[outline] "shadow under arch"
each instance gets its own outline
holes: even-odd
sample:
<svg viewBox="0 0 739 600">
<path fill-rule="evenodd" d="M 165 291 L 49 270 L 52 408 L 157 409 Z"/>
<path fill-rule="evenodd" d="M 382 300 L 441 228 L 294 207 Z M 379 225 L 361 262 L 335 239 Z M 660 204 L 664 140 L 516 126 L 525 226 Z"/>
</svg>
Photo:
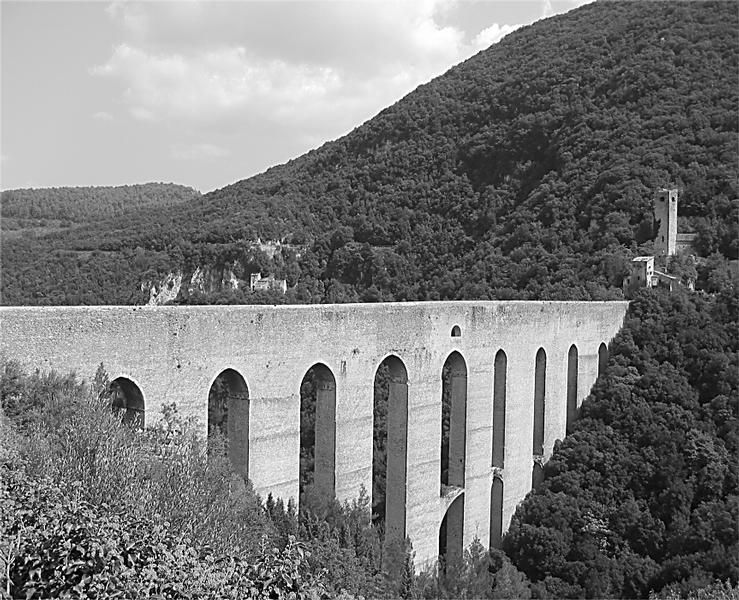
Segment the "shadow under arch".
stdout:
<svg viewBox="0 0 739 600">
<path fill-rule="evenodd" d="M 492 467 L 504 468 L 505 452 L 505 433 L 506 401 L 507 355 L 502 349 L 495 354 L 494 371 L 493 400 L 493 414 Z"/>
<path fill-rule="evenodd" d="M 609 358 L 609 353 L 607 345 L 605 343 L 601 343 L 598 349 L 598 370 L 597 372 L 598 376 L 602 375 L 605 371 L 607 367 Z"/>
<path fill-rule="evenodd" d="M 536 354 L 535 365 L 533 432 L 533 454 L 541 456 L 544 452 L 544 442 L 546 381 L 546 366 L 547 358 L 545 350 L 540 347 Z"/>
<path fill-rule="evenodd" d="M 373 444 L 372 467 L 372 522 L 381 529 L 384 527 L 384 544 L 405 541 L 407 443 L 408 401 L 408 377 L 407 370 L 402 360 L 394 355 L 389 355 L 380 364 L 375 372 L 373 396 Z"/>
<path fill-rule="evenodd" d="M 220 372 L 215 378 L 209 389 L 208 402 L 208 433 L 209 443 L 213 442 L 213 437 L 219 435 L 225 438 L 229 458 L 235 470 L 243 476 L 248 478 L 249 448 L 249 421 L 250 403 L 248 386 L 243 376 L 236 369 L 228 368 Z"/>
<path fill-rule="evenodd" d="M 304 510 L 304 506 L 316 510 L 327 507 L 335 495 L 336 404 L 336 380 L 331 369 L 322 363 L 316 363 L 308 369 L 300 384 L 300 457 L 299 504 L 300 510 Z"/>
<path fill-rule="evenodd" d="M 132 380 L 126 377 L 121 376 L 114 379 L 110 382 L 111 402 L 111 408 L 116 412 L 123 411 L 122 422 L 136 429 L 143 429 L 145 426 L 145 402 L 143 394 L 139 386 Z"/>
<path fill-rule="evenodd" d="M 465 480 L 466 411 L 467 403 L 467 370 L 466 363 L 462 355 L 457 351 L 453 351 L 447 358 L 442 368 L 442 403 L 440 484 L 464 488 Z"/>
<path fill-rule="evenodd" d="M 578 350 L 575 344 L 572 344 L 568 352 L 567 372 L 566 395 L 566 434 L 571 433 L 572 428 L 577 417 L 578 409 L 577 403 L 578 397 Z"/>
<path fill-rule="evenodd" d="M 464 493 L 460 493 L 449 506 L 442 520 L 439 530 L 439 556 L 441 564 L 445 567 L 448 565 L 461 563 L 463 555 L 464 543 Z"/>
<path fill-rule="evenodd" d="M 493 480 L 491 487 L 490 521 L 490 535 L 489 542 L 490 548 L 500 548 L 502 543 L 503 519 L 503 495 L 504 485 L 502 479 L 496 476 Z"/>
</svg>

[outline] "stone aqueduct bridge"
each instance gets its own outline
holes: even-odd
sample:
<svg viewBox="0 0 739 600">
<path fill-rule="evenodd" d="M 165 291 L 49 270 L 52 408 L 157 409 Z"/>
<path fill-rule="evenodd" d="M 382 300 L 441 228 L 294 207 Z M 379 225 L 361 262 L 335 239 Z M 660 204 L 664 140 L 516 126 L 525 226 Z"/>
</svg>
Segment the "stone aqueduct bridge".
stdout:
<svg viewBox="0 0 739 600">
<path fill-rule="evenodd" d="M 477 536 L 483 544 L 497 544 L 517 505 L 532 487 L 543 459 L 547 458 L 594 382 L 607 354 L 606 346 L 621 327 L 627 307 L 627 302 L 482 302 L 474 301 L 293 306 L 61 307 L 9 307 L 0 309 L 0 354 L 32 368 L 76 373 L 90 379 L 102 361 L 110 377 L 141 391 L 147 424 L 159 418 L 163 404 L 175 402 L 182 413 L 198 417 L 205 432 L 210 387 L 225 370 L 230 387 L 248 393 L 248 399 L 229 409 L 228 427 L 236 466 L 250 477 L 258 494 L 299 498 L 300 386 L 306 372 L 318 364 L 321 376 L 316 405 L 315 485 L 342 500 L 357 497 L 361 485 L 372 491 L 374 378 L 381 362 L 390 366 L 387 441 L 386 535 L 410 536 L 419 564 L 435 558 L 439 552 L 441 523 L 446 519 L 446 549 L 457 552 Z M 442 372 L 445 362 L 452 366 L 448 485 L 440 486 L 442 402 Z"/>
</svg>

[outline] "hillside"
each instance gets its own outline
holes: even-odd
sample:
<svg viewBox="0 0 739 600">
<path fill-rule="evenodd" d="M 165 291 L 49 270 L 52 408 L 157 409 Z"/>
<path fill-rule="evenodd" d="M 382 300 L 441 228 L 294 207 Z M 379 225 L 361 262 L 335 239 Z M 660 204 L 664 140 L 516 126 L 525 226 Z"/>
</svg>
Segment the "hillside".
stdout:
<svg viewBox="0 0 739 600">
<path fill-rule="evenodd" d="M 0 220 L 3 236 L 14 237 L 25 234 L 43 235 L 52 230 L 64 229 L 134 213 L 149 208 L 169 208 L 201 196 L 196 190 L 181 185 L 160 183 L 118 186 L 74 187 L 14 189 L 0 192 Z"/>
<path fill-rule="evenodd" d="M 320 302 L 456 299 L 599 299 L 620 297 L 620 283 L 632 255 L 651 251 L 651 202 L 655 189 L 667 185 L 681 188 L 680 214 L 698 234 L 697 244 L 702 254 L 738 258 L 739 138 L 739 7 L 734 3 L 610 3 L 598 2 L 522 29 L 410 94 L 346 136 L 290 162 L 177 207 L 128 213 L 112 220 L 38 237 L 3 238 L 2 302 L 6 304 L 127 303 L 147 300 L 141 284 L 204 267 L 225 272 L 232 268 L 247 281 L 249 271 L 267 271 L 287 279 L 292 291 L 275 301 Z M 287 241 L 301 249 L 286 248 L 273 259 L 252 251 L 255 239 Z M 211 290 L 197 301 L 258 301 L 243 292 Z"/>
<path fill-rule="evenodd" d="M 739 354 L 738 291 L 708 295 L 668 293 L 661 291 L 641 292 L 631 304 L 623 328 L 610 345 L 610 364 L 584 402 L 573 432 L 556 444 L 552 457 L 544 467 L 545 481 L 518 506 L 503 546 L 510 559 L 533 583 L 535 598 L 646 598 L 651 590 L 662 591 L 658 598 L 736 598 L 736 594 L 696 593 L 700 589 L 718 582 L 736 582 L 739 578 Z"/>
</svg>

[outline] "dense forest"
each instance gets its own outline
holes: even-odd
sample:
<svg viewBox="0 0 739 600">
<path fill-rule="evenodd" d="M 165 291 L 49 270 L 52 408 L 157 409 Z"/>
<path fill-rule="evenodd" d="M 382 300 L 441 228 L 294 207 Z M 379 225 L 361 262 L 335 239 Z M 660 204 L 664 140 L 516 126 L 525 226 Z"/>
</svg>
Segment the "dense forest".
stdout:
<svg viewBox="0 0 739 600">
<path fill-rule="evenodd" d="M 530 578 L 538 597 L 581 598 L 642 598 L 652 590 L 684 597 L 718 581 L 739 582 L 739 325 L 739 295 L 733 286 L 728 285 L 713 295 L 643 292 L 631 304 L 624 327 L 610 345 L 610 364 L 584 403 L 573 432 L 557 445 L 544 470 L 545 480 L 519 507 L 502 546 L 515 564 Z"/>
<path fill-rule="evenodd" d="M 66 229 L 78 225 L 118 218 L 126 219 L 149 208 L 170 208 L 199 197 L 200 193 L 191 188 L 173 184 L 150 183 L 113 187 L 73 187 L 7 190 L 0 193 L 0 212 L 3 235 L 26 233 L 37 234 L 46 233 L 51 229 Z"/>
<path fill-rule="evenodd" d="M 163 280 L 168 274 L 235 265 L 246 273 L 261 270 L 289 280 L 288 302 L 331 302 L 452 299 L 602 299 L 619 297 L 622 278 L 633 254 L 650 252 L 653 229 L 651 206 L 656 188 L 678 186 L 682 227 L 696 232 L 698 252 L 717 261 L 739 257 L 738 147 L 739 137 L 739 8 L 733 2 L 667 3 L 598 2 L 519 30 L 405 97 L 349 134 L 288 163 L 177 206 L 128 212 L 111 220 L 38 236 L 2 237 L 2 301 L 6 304 L 140 303 L 149 298 L 141 282 Z M 265 299 L 241 290 L 210 290 L 196 302 L 251 302 Z M 275 259 L 249 254 L 257 238 L 291 243 Z"/>
</svg>

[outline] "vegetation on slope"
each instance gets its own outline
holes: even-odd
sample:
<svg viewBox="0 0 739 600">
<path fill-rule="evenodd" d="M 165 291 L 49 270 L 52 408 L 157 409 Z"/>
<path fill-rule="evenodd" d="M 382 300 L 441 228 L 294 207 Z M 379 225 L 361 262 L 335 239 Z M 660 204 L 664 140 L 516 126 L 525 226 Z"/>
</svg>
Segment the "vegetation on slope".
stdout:
<svg viewBox="0 0 739 600">
<path fill-rule="evenodd" d="M 196 265 L 239 260 L 248 265 L 245 240 L 284 239 L 306 247 L 299 255 L 288 253 L 272 269 L 295 287 L 289 300 L 300 302 L 510 298 L 595 299 L 616 297 L 630 257 L 651 250 L 651 203 L 656 188 L 676 184 L 680 189 L 682 222 L 697 232 L 700 251 L 737 259 L 739 72 L 739 9 L 735 3 L 633 3 L 599 2 L 524 28 L 415 91 L 345 137 L 265 173 L 211 193 L 176 210 L 159 210 L 117 221 L 115 227 L 98 225 L 36 239 L 3 240 L 3 303 L 12 304 L 137 302 L 139 281 Z M 229 301 L 251 301 L 250 295 L 238 296 Z"/>
<path fill-rule="evenodd" d="M 69 187 L 34 189 L 21 189 L 7 190 L 0 193 L 0 206 L 4 228 L 9 224 L 7 219 L 47 219 L 78 223 L 100 220 L 120 215 L 146 207 L 169 207 L 189 201 L 201 196 L 195 189 L 175 184 L 150 183 L 112 187 Z"/>
<path fill-rule="evenodd" d="M 685 597 L 718 581 L 739 582 L 739 295 L 728 287 L 713 296 L 645 292 L 632 302 L 624 328 L 611 344 L 611 362 L 584 403 L 573 433 L 562 441 L 545 467 L 545 481 L 518 507 L 503 547 L 516 566 L 532 580 L 535 597 L 588 598 L 610 597 L 645 598 L 650 590 L 662 591 L 661 597 Z"/>
<path fill-rule="evenodd" d="M 136 185 L 112 187 L 70 187 L 35 189 L 21 189 L 7 190 L 0 193 L 0 211 L 3 234 L 7 235 L 11 232 L 22 233 L 30 230 L 32 234 L 51 227 L 62 229 L 76 225 L 123 217 L 127 219 L 126 215 L 135 215 L 148 208 L 171 208 L 199 197 L 199 191 L 176 184 L 149 183 Z"/>
</svg>

